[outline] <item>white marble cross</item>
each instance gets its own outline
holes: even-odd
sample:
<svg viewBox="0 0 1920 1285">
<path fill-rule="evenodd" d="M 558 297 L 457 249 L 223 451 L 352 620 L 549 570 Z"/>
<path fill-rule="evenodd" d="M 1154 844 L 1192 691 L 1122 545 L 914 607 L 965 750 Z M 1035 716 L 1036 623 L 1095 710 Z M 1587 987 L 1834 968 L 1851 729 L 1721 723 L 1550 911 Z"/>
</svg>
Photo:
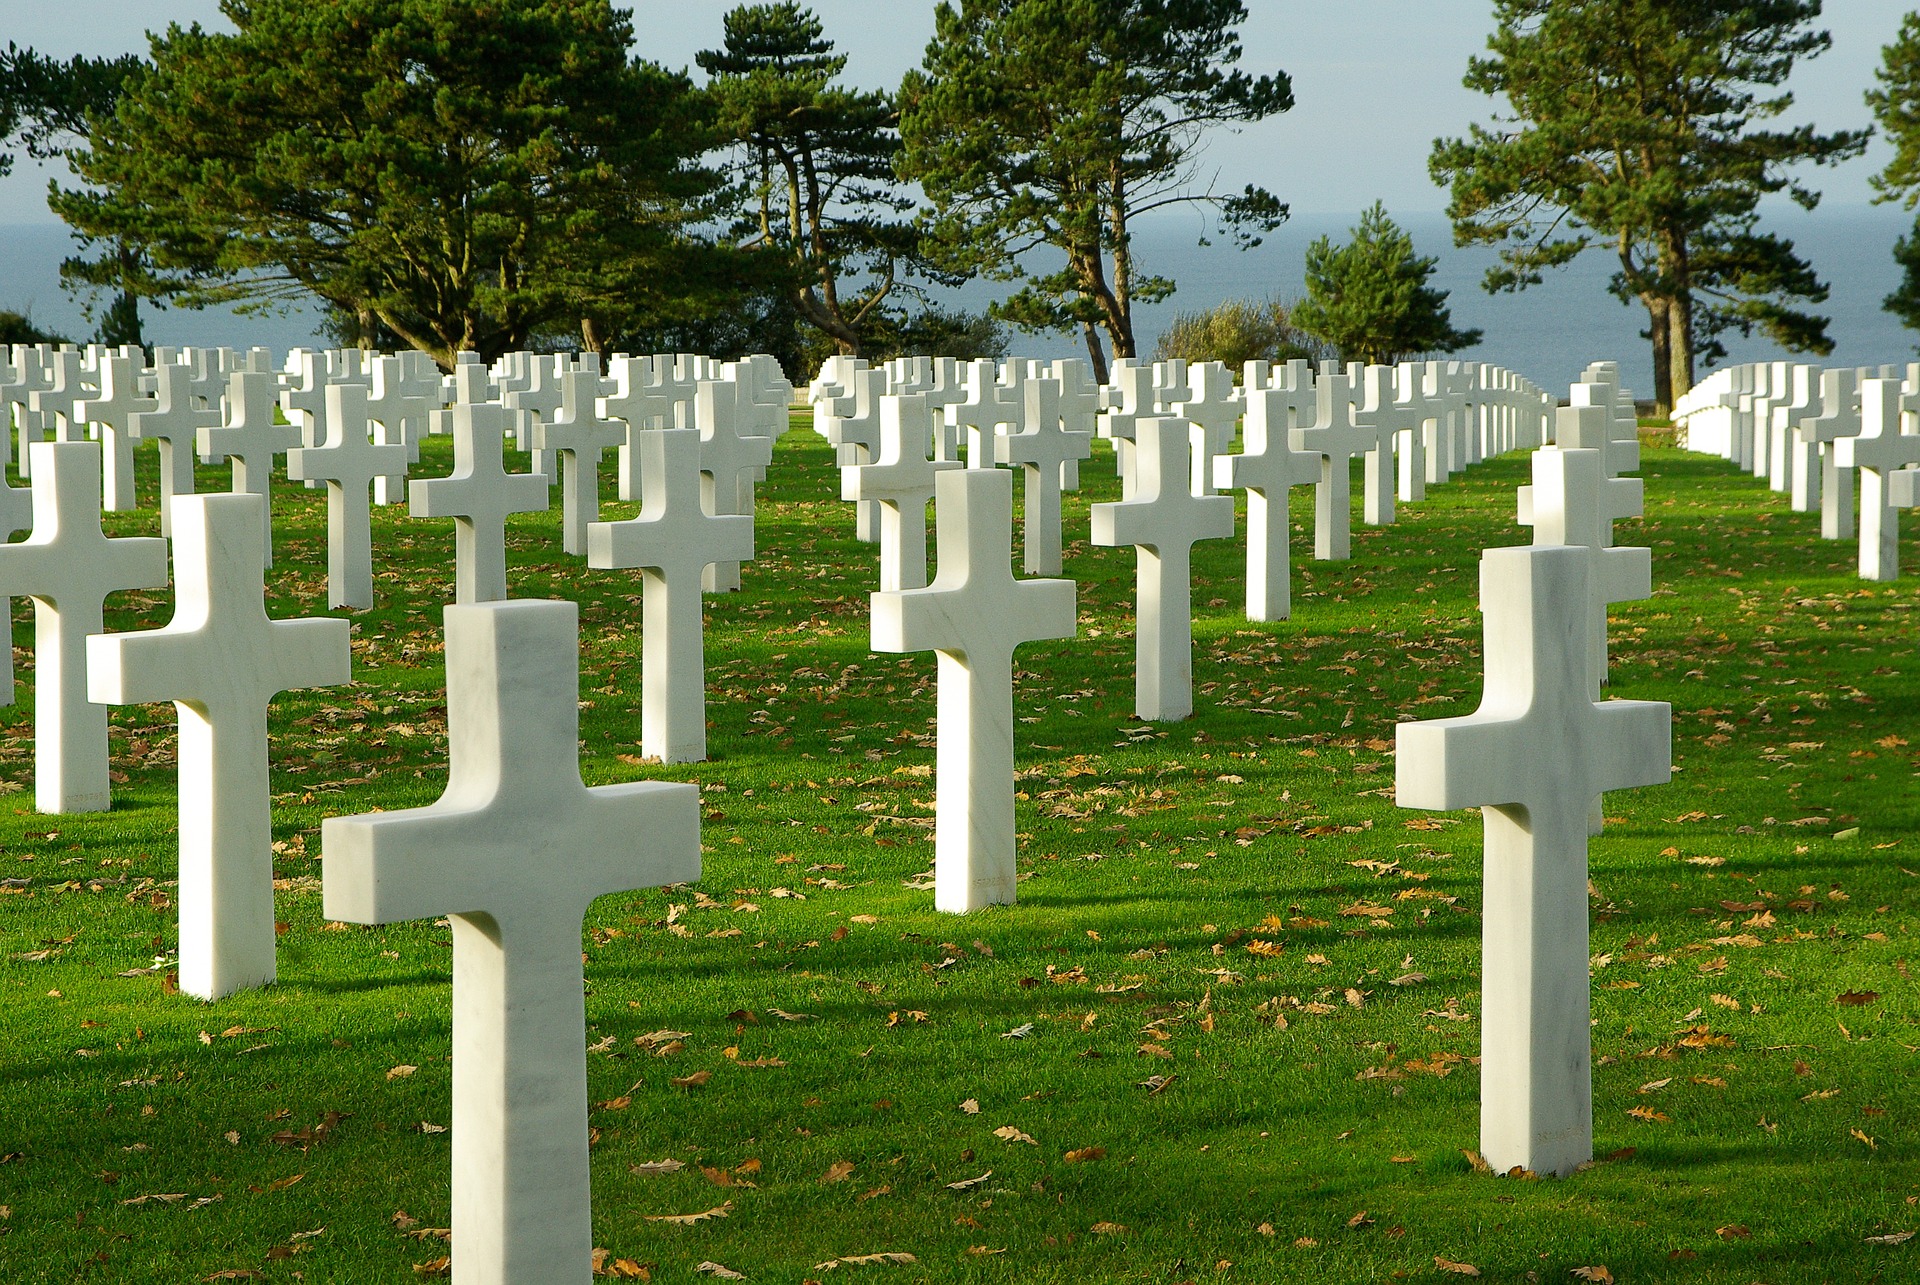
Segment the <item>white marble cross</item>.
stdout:
<svg viewBox="0 0 1920 1285">
<path fill-rule="evenodd" d="M 1062 569 L 1062 532 L 1061 485 L 1066 469 L 1091 456 L 1091 435 L 1067 431 L 1061 404 L 1061 386 L 1049 377 L 1024 381 L 1024 412 L 1019 430 L 992 436 L 996 464 L 1021 469 L 1024 518 L 1023 565 L 1029 575 L 1058 576 Z"/>
<path fill-rule="evenodd" d="M 938 666 L 935 828 L 935 908 L 957 914 L 1017 900 L 1012 666 L 1013 650 L 1024 641 L 1073 637 L 1076 627 L 1076 587 L 1069 579 L 1015 580 L 1011 570 L 1012 478 L 1005 470 L 951 469 L 936 477 L 937 575 L 928 587 L 871 594 L 871 646 L 883 652 L 936 651 Z"/>
<path fill-rule="evenodd" d="M 836 462 L 842 470 L 872 461 L 880 445 L 880 402 L 887 393 L 887 377 L 884 369 L 873 369 L 861 364 L 846 370 L 845 394 L 818 400 L 814 406 L 814 429 L 836 448 Z M 865 500 L 856 506 L 856 538 L 866 542 L 879 541 L 879 503 Z"/>
<path fill-rule="evenodd" d="M 307 349 L 292 349 L 288 355 L 285 368 L 288 378 L 279 395 L 280 405 L 287 418 L 299 430 L 302 446 L 319 447 L 324 439 L 324 418 L 326 407 L 326 389 L 329 383 L 327 362 L 325 353 Z"/>
<path fill-rule="evenodd" d="M 588 527 L 599 519 L 599 469 L 603 452 L 617 449 L 630 438 L 623 422 L 601 418 L 597 410 L 599 397 L 607 390 L 607 381 L 592 370 L 569 370 L 561 376 L 561 405 L 557 413 L 534 423 L 533 440 L 539 458 L 548 459 L 548 469 L 558 468 L 562 483 L 562 508 L 563 547 L 568 554 L 586 553 Z"/>
<path fill-rule="evenodd" d="M 0 545 L 0 598 L 32 597 L 36 622 L 34 742 L 36 765 L 36 809 L 47 814 L 105 810 L 110 806 L 106 707 L 88 701 L 85 638 L 103 630 L 103 600 L 112 592 L 165 585 L 167 578 L 167 544 L 159 538 L 109 539 L 101 530 L 102 465 L 100 447 L 92 442 L 31 444 L 34 525 L 27 541 Z"/>
<path fill-rule="evenodd" d="M 192 390 L 192 372 L 185 366 L 166 364 L 155 367 L 157 409 L 127 415 L 129 437 L 141 440 L 153 439 L 159 442 L 160 470 L 160 505 L 162 534 L 170 534 L 172 497 L 193 494 L 195 487 L 194 463 L 199 430 L 221 423 L 221 412 L 196 406 Z M 132 504 L 131 477 L 125 499 L 129 508 Z"/>
<path fill-rule="evenodd" d="M 80 441 L 79 423 L 73 419 L 74 403 L 88 396 L 89 390 L 82 370 L 83 354 L 69 346 L 62 346 L 47 354 L 44 361 L 45 384 L 28 394 L 29 424 L 23 431 L 22 446 L 23 476 L 30 476 L 31 453 L 24 447 L 43 440 Z"/>
<path fill-rule="evenodd" d="M 1900 572 L 1898 510 L 1888 484 L 1895 471 L 1920 465 L 1920 435 L 1904 431 L 1902 386 L 1898 379 L 1869 379 L 1860 382 L 1861 433 L 1833 443 L 1837 468 L 1859 471 L 1859 533 L 1858 572 L 1863 579 L 1882 581 L 1897 579 Z"/>
<path fill-rule="evenodd" d="M 449 782 L 441 800 L 428 807 L 325 820 L 322 831 L 325 860 L 324 912 L 330 919 L 373 924 L 448 916 L 452 927 L 452 1269 L 455 1285 L 589 1285 L 592 1253 L 582 922 L 590 902 L 604 893 L 693 881 L 700 874 L 698 794 L 694 784 L 645 782 L 585 787 L 578 766 L 578 614 L 574 603 L 524 600 L 447 607 Z"/>
<path fill-rule="evenodd" d="M 1485 628 L 1485 695 L 1475 715 L 1398 725 L 1396 799 L 1401 806 L 1440 810 L 1481 807 L 1485 817 L 1480 1152 L 1496 1171 L 1520 1168 L 1565 1176 L 1592 1157 L 1592 1112 L 1587 847 L 1589 811 L 1599 793 L 1669 780 L 1672 711 L 1665 703 L 1592 700 L 1588 620 L 1593 552 L 1573 546 L 1487 549 L 1481 563 L 1481 594 Z"/>
<path fill-rule="evenodd" d="M 509 474 L 504 467 L 504 441 L 515 413 L 495 403 L 460 403 L 450 410 L 455 459 L 454 470 L 448 477 L 411 480 L 409 487 L 411 517 L 429 519 L 452 517 L 455 521 L 456 602 L 461 604 L 507 599 L 506 520 L 512 514 L 546 511 L 551 493 L 547 478 L 537 474 Z"/>
<path fill-rule="evenodd" d="M 1103 546 L 1133 545 L 1136 549 L 1136 716 L 1147 721 L 1179 721 L 1192 713 L 1191 545 L 1201 539 L 1231 537 L 1234 525 L 1234 502 L 1226 495 L 1196 496 L 1189 488 L 1193 429 L 1184 419 L 1147 417 L 1134 423 L 1134 453 L 1125 500 L 1092 505 L 1092 543 Z"/>
<path fill-rule="evenodd" d="M 1085 359 L 1054 359 L 1049 369 L 1049 377 L 1060 387 L 1060 412 L 1064 431 L 1086 438 L 1086 451 L 1062 463 L 1060 484 L 1063 491 L 1077 491 L 1079 487 L 1079 459 L 1090 458 L 1101 409 L 1101 387 L 1093 378 Z"/>
<path fill-rule="evenodd" d="M 272 566 L 271 483 L 276 457 L 295 447 L 300 440 L 297 425 L 276 423 L 274 413 L 278 384 L 277 377 L 269 372 L 237 371 L 231 374 L 224 423 L 203 426 L 198 430 L 196 444 L 201 461 L 210 464 L 231 461 L 232 493 L 261 496 L 263 570 Z"/>
<path fill-rule="evenodd" d="M 1107 409 L 1101 413 L 1097 429 L 1098 435 L 1112 443 L 1115 454 L 1115 468 L 1124 485 L 1128 485 L 1135 426 L 1139 420 L 1160 415 L 1163 411 L 1154 365 L 1124 358 L 1114 361 L 1109 374 Z"/>
<path fill-rule="evenodd" d="M 406 453 L 403 445 L 374 445 L 366 409 L 367 387 L 356 383 L 330 384 L 326 390 L 326 437 L 323 446 L 295 448 L 287 456 L 288 478 L 298 481 L 325 481 L 328 493 L 328 576 L 329 606 L 356 609 L 373 607 L 369 489 L 373 477 L 405 475 Z"/>
<path fill-rule="evenodd" d="M 1838 540 L 1852 537 L 1854 498 L 1853 470 L 1839 466 L 1835 443 L 1858 434 L 1862 430 L 1860 403 L 1853 369 L 1837 368 L 1820 373 L 1820 411 L 1794 419 L 1790 448 L 1794 453 L 1790 471 L 1790 486 L 1800 502 L 1793 507 L 1809 512 L 1816 498 L 1820 506 L 1822 538 Z"/>
<path fill-rule="evenodd" d="M 756 373 L 742 363 L 727 367 L 727 378 L 697 381 L 694 406 L 694 424 L 700 434 L 701 491 L 704 509 L 713 514 L 753 516 L 753 483 L 764 476 L 772 458 L 774 436 L 752 432 L 765 417 L 757 414 L 752 383 Z M 710 563 L 703 573 L 703 592 L 728 592 L 741 588 L 739 563 Z"/>
<path fill-rule="evenodd" d="M 519 413 L 515 429 L 515 439 L 520 448 L 532 452 L 532 472 L 553 479 L 556 475 L 550 451 L 539 446 L 539 429 L 561 410 L 565 400 L 566 359 L 562 355 L 522 354 L 527 360 L 526 383 L 511 387 L 503 386 L 502 403 Z"/>
<path fill-rule="evenodd" d="M 1289 441 L 1289 395 L 1286 390 L 1248 386 L 1244 391 L 1245 413 L 1242 453 L 1217 457 L 1214 462 L 1217 490 L 1242 489 L 1247 493 L 1247 563 L 1246 613 L 1248 620 L 1259 622 L 1284 620 L 1290 617 L 1290 487 L 1315 483 L 1320 479 L 1321 457 L 1292 450 Z"/>
<path fill-rule="evenodd" d="M 399 355 L 378 355 L 371 360 L 368 414 L 374 425 L 373 440 L 376 444 L 405 446 L 408 465 L 420 460 L 420 439 L 426 435 L 426 422 L 433 405 L 413 387 L 407 376 L 405 360 Z M 373 502 L 380 505 L 396 504 L 407 498 L 406 478 L 378 474 L 373 480 Z"/>
<path fill-rule="evenodd" d="M 670 369 L 657 370 L 652 356 L 616 356 L 610 363 L 608 377 L 612 386 L 600 400 L 599 413 L 604 417 L 619 420 L 625 425 L 625 437 L 618 451 L 618 497 L 630 501 L 637 495 L 638 480 L 633 456 L 640 432 L 663 427 L 692 428 L 692 400 L 678 401 Z"/>
<path fill-rule="evenodd" d="M 1607 610 L 1610 604 L 1647 598 L 1651 593 L 1651 549 L 1613 546 L 1612 522 L 1641 514 L 1643 507 L 1643 482 L 1637 478 L 1607 478 L 1602 451 L 1577 448 L 1545 447 L 1531 454 L 1532 485 L 1521 489 L 1521 524 L 1534 528 L 1534 546 L 1576 546 L 1595 550 L 1593 569 L 1587 580 L 1590 596 L 1588 614 L 1593 698 L 1598 699 L 1608 675 Z M 1561 408 L 1577 413 L 1586 408 Z"/>
<path fill-rule="evenodd" d="M 94 425 L 94 436 L 102 443 L 104 459 L 103 504 L 107 511 L 128 511 L 136 508 L 134 452 L 136 436 L 130 431 L 129 416 L 157 409 L 158 402 L 140 392 L 141 367 L 133 358 L 109 353 L 101 361 L 99 373 L 99 396 L 75 401 L 73 410 L 75 421 Z"/>
<path fill-rule="evenodd" d="M 1345 560 L 1351 556 L 1351 460 L 1377 444 L 1379 435 L 1355 422 L 1351 382 L 1342 370 L 1324 367 L 1315 384 L 1315 412 L 1313 420 L 1291 430 L 1290 442 L 1292 449 L 1321 456 L 1321 475 L 1316 487 L 1315 558 L 1319 560 Z"/>
<path fill-rule="evenodd" d="M 1002 427 L 1018 423 L 1024 410 L 1023 371 L 1018 362 L 1008 361 L 1004 380 L 995 361 L 982 359 L 963 363 L 959 372 L 965 393 L 960 400 L 950 403 L 947 409 L 947 421 L 963 439 L 968 468 L 994 467 L 995 453 L 992 441 Z"/>
<path fill-rule="evenodd" d="M 880 452 L 874 461 L 842 468 L 842 500 L 877 503 L 881 506 L 879 587 L 882 592 L 921 588 L 927 584 L 926 507 L 935 494 L 937 473 L 962 467 L 959 460 L 930 460 L 932 412 L 923 393 L 905 396 L 886 394 L 880 401 Z"/>
<path fill-rule="evenodd" d="M 1375 441 L 1364 454 L 1362 519 L 1369 525 L 1388 525 L 1395 521 L 1396 485 L 1416 469 L 1409 467 L 1395 471 L 1396 451 L 1407 451 L 1418 438 L 1422 412 L 1411 402 L 1398 399 L 1399 367 L 1371 365 L 1362 368 L 1359 402 L 1354 411 L 1354 422 L 1374 433 Z"/>
<path fill-rule="evenodd" d="M 1214 494 L 1214 459 L 1232 450 L 1242 414 L 1241 399 L 1237 396 L 1231 373 L 1223 363 L 1216 361 L 1187 363 L 1184 384 L 1171 392 L 1171 413 L 1187 420 L 1201 431 L 1196 437 L 1190 487 L 1196 495 Z"/>
<path fill-rule="evenodd" d="M 703 610 L 700 583 L 704 568 L 715 561 L 749 561 L 753 556 L 753 519 L 745 515 L 707 515 L 700 502 L 699 435 L 696 429 L 662 429 L 639 434 L 636 448 L 642 507 L 637 517 L 617 522 L 597 522 L 588 527 L 588 563 L 594 568 L 637 568 L 643 570 L 641 751 L 664 762 L 698 762 L 706 758 Z"/>
<path fill-rule="evenodd" d="M 90 699 L 105 705 L 174 701 L 178 712 L 179 975 L 182 991 L 208 1000 L 275 980 L 275 942 L 267 705 L 278 691 L 345 683 L 350 677 L 350 624 L 334 618 L 270 621 L 263 606 L 261 496 L 231 494 L 175 498 L 176 609 L 171 624 L 159 630 L 92 636 L 87 643 Z"/>
</svg>

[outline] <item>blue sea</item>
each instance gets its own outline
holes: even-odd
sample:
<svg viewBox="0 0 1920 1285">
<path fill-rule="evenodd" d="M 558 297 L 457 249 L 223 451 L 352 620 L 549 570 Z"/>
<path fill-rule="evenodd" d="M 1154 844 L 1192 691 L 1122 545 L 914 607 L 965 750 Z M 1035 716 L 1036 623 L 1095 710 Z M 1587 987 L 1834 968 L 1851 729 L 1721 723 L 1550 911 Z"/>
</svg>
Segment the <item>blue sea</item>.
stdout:
<svg viewBox="0 0 1920 1285">
<path fill-rule="evenodd" d="M 1563 389 L 1594 359 L 1620 360 L 1630 387 L 1648 396 L 1652 388 L 1644 309 L 1619 304 L 1605 289 L 1613 260 L 1599 250 L 1526 292 L 1493 296 L 1479 288 L 1492 251 L 1453 248 L 1448 223 L 1438 212 L 1395 215 L 1422 254 L 1438 256 L 1434 284 L 1449 291 L 1455 325 L 1483 329 L 1483 343 L 1462 355 L 1516 369 L 1549 389 Z M 1912 227 L 1912 217 L 1890 207 L 1827 207 L 1809 213 L 1790 206 L 1771 212 L 1761 226 L 1792 239 L 1833 292 L 1823 307 L 1836 348 L 1825 364 L 1851 366 L 1903 361 L 1914 355 L 1917 337 L 1879 307 L 1894 283 L 1893 242 Z M 1209 247 L 1198 244 L 1205 227 L 1191 216 L 1164 216 L 1138 225 L 1136 249 L 1145 270 L 1173 278 L 1179 287 L 1172 299 L 1137 311 L 1137 334 L 1146 352 L 1176 312 L 1197 310 L 1233 297 L 1299 296 L 1306 247 L 1323 234 L 1343 241 L 1357 214 L 1299 214 L 1254 250 L 1241 252 L 1216 233 Z M 44 327 L 83 336 L 93 330 L 80 302 L 62 292 L 57 263 L 72 251 L 69 236 L 59 224 L 0 225 L 0 308 L 27 311 Z M 277 351 L 314 342 L 315 309 L 244 318 L 224 309 L 150 311 L 146 326 L 152 342 L 183 345 L 269 346 Z M 1015 355 L 1041 357 L 1078 355 L 1078 341 L 1065 335 L 1016 335 Z M 1731 361 L 1762 360 L 1789 355 L 1761 338 L 1744 340 L 1728 337 Z M 978 309 L 1000 291 L 989 283 L 977 283 L 951 295 L 949 301 Z"/>
</svg>

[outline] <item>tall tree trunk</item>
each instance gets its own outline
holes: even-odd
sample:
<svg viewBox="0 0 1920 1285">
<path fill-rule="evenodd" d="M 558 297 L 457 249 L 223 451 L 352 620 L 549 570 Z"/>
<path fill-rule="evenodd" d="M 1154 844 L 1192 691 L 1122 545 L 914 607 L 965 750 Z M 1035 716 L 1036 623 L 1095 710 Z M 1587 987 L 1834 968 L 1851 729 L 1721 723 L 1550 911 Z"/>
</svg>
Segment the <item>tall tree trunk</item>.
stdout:
<svg viewBox="0 0 1920 1285">
<path fill-rule="evenodd" d="M 1106 353 L 1100 337 L 1099 329 L 1093 322 L 1084 320 L 1081 324 L 1088 351 L 1094 379 L 1100 385 L 1108 383 L 1109 369 Z"/>
<path fill-rule="evenodd" d="M 1694 383 L 1694 353 L 1691 329 L 1692 301 L 1689 293 L 1683 293 L 1672 302 L 1669 312 L 1670 334 L 1670 400 L 1662 402 L 1656 412 L 1664 417 L 1671 413 L 1672 401 L 1687 395 Z"/>
<path fill-rule="evenodd" d="M 1652 345 L 1654 388 L 1654 399 L 1658 414 L 1665 414 L 1672 404 L 1671 301 L 1663 297 L 1642 296 L 1650 317 L 1649 333 Z"/>
<path fill-rule="evenodd" d="M 596 319 L 589 316 L 582 316 L 580 324 L 583 347 L 588 351 L 603 357 L 602 367 L 604 371 L 607 342 Z"/>
</svg>

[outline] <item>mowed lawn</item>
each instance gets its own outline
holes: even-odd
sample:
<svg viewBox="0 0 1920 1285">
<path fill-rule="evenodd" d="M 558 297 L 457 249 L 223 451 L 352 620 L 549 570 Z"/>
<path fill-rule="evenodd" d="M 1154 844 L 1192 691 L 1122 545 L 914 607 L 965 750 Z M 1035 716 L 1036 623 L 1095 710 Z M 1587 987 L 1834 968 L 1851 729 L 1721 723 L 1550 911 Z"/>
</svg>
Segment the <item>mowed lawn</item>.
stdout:
<svg viewBox="0 0 1920 1285">
<path fill-rule="evenodd" d="M 1176 725 L 1132 718 L 1132 551 L 1089 547 L 1087 503 L 1118 496 L 1104 447 L 1067 503 L 1067 573 L 1079 583 L 1080 636 L 1016 653 L 1021 904 L 958 918 L 931 910 L 935 657 L 874 654 L 866 643 L 877 550 L 857 542 L 827 447 L 802 427 L 778 445 L 742 590 L 708 600 L 709 763 L 665 768 L 639 759 L 640 575 L 587 569 L 559 552 L 557 512 L 515 523 L 513 591 L 581 602 L 583 772 L 589 784 L 657 777 L 702 785 L 703 880 L 599 899 L 585 926 L 595 1237 L 608 1272 L 656 1280 L 1153 1281 L 1597 1280 L 1725 1283 L 1902 1280 L 1920 1273 L 1920 1184 L 1913 926 L 1920 920 L 1918 580 L 1873 586 L 1854 577 L 1854 548 L 1720 460 L 1647 450 L 1647 521 L 1620 524 L 1620 542 L 1653 545 L 1655 596 L 1613 614 L 1614 694 L 1674 704 L 1673 784 L 1610 795 L 1591 857 L 1596 1166 L 1563 1181 L 1477 1172 L 1480 815 L 1415 813 L 1393 806 L 1395 722 L 1470 713 L 1481 696 L 1478 550 L 1529 539 L 1512 518 L 1524 455 L 1483 463 L 1382 528 L 1357 527 L 1350 563 L 1311 563 L 1311 492 L 1295 492 L 1294 620 L 1248 625 L 1238 540 L 1195 550 L 1195 716 Z M 0 1278 L 11 1281 L 405 1281 L 449 1254 L 449 932 L 443 923 L 343 926 L 321 915 L 323 817 L 430 803 L 446 779 L 440 609 L 452 596 L 452 524 L 412 521 L 396 506 L 375 515 L 377 609 L 355 616 L 353 686 L 285 695 L 273 707 L 279 984 L 209 1005 L 172 992 L 176 724 L 170 705 L 115 710 L 113 811 L 42 817 L 32 804 L 31 612 L 14 604 L 18 704 L 2 712 L 0 1110 Z M 279 484 L 273 614 L 325 608 L 322 493 Z M 164 624 L 172 598 L 161 590 L 111 600 L 110 628 Z M 156 533 L 152 511 L 109 517 L 116 534 Z M 432 440 L 416 477 L 450 470 L 447 439 Z"/>
</svg>

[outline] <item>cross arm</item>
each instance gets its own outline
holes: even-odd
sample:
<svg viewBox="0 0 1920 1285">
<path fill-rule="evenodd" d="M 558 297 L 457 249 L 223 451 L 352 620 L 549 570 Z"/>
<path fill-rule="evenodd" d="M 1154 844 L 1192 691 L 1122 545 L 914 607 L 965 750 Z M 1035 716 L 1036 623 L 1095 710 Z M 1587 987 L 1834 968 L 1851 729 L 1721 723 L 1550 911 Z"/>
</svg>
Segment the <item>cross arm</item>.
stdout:
<svg viewBox="0 0 1920 1285">
<path fill-rule="evenodd" d="M 455 787 L 434 806 L 324 820 L 322 830 L 325 871 L 323 911 L 330 919 L 372 924 L 464 913 L 487 913 L 504 920 L 523 902 L 572 903 L 582 915 L 592 899 L 605 893 L 698 880 L 700 872 L 698 787 L 686 783 L 634 782 L 575 791 L 571 799 L 520 800 L 521 806 L 496 806 L 494 800 L 461 800 Z"/>
</svg>

